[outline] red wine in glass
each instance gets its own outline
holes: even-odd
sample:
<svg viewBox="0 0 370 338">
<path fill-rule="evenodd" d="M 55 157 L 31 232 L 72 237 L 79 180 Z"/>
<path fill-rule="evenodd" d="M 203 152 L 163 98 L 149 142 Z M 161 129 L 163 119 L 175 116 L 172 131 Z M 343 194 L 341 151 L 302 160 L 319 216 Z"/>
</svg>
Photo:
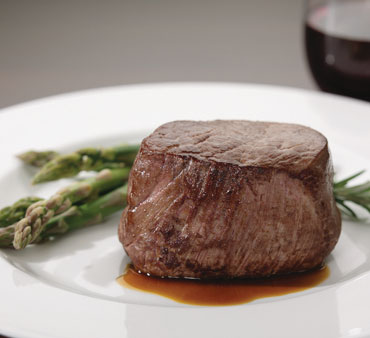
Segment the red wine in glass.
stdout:
<svg viewBox="0 0 370 338">
<path fill-rule="evenodd" d="M 320 88 L 324 91 L 370 101 L 370 1 L 366 0 L 334 0 L 330 1 L 323 1 L 318 5 L 309 8 L 306 19 L 305 34 L 306 53 L 309 65 L 314 78 Z"/>
</svg>

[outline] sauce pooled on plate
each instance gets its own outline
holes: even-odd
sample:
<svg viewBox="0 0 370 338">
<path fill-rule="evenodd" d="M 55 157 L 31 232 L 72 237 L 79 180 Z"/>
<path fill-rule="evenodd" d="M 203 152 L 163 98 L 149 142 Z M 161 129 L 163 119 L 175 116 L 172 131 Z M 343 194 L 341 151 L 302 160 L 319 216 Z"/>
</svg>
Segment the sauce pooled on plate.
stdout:
<svg viewBox="0 0 370 338">
<path fill-rule="evenodd" d="M 301 291 L 314 287 L 324 281 L 329 275 L 329 267 L 325 267 L 307 272 L 269 278 L 259 279 L 209 280 L 188 279 L 166 278 L 151 277 L 137 272 L 132 265 L 129 265 L 126 272 L 117 279 L 118 283 L 127 288 L 149 292 L 169 298 L 177 302 L 194 305 L 213 306 L 235 305 L 250 302 L 257 299 L 268 297 L 279 296 Z"/>
</svg>

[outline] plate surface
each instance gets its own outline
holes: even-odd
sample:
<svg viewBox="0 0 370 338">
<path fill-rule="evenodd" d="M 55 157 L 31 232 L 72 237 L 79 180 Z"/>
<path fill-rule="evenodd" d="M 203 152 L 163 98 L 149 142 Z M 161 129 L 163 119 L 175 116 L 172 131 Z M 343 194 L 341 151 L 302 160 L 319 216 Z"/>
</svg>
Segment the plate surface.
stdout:
<svg viewBox="0 0 370 338">
<path fill-rule="evenodd" d="M 266 298 L 242 305 L 226 307 L 205 307 L 187 306 L 159 296 L 126 289 L 116 283 L 115 278 L 119 276 L 128 262 L 116 235 L 119 215 L 115 215 L 103 224 L 69 234 L 52 243 L 30 247 L 23 251 L 0 250 L 0 300 L 0 333 L 18 337 L 202 337 L 370 337 L 370 225 L 365 223 L 343 222 L 343 230 L 339 243 L 327 260 L 331 273 L 329 278 L 319 286 L 306 291 L 279 297 Z M 15 154 L 30 149 L 54 149 L 64 153 L 88 145 L 104 146 L 127 142 L 138 142 L 156 127 L 167 121 L 182 119 L 250 119 L 300 123 L 321 131 L 328 138 L 338 178 L 365 168 L 370 169 L 370 104 L 334 96 L 281 87 L 229 84 L 194 84 L 188 83 L 116 87 L 69 94 L 39 100 L 5 109 L 0 114 L 0 153 L 2 160 L 0 171 L 0 206 L 9 205 L 21 196 L 35 195 L 47 198 L 60 187 L 67 184 L 68 180 L 32 187 L 29 182 L 33 172 L 14 159 Z"/>
</svg>

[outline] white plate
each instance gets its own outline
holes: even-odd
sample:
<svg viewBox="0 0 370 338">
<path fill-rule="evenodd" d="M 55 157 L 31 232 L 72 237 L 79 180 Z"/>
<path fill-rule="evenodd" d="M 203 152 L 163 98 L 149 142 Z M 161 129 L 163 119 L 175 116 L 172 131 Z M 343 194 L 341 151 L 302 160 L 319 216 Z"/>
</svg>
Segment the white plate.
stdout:
<svg viewBox="0 0 370 338">
<path fill-rule="evenodd" d="M 328 259 L 331 275 L 323 284 L 306 291 L 285 296 L 261 299 L 244 305 L 225 307 L 206 307 L 186 306 L 158 296 L 125 289 L 114 282 L 128 261 L 117 239 L 116 232 L 119 216 L 117 215 L 104 224 L 69 234 L 54 243 L 31 247 L 23 251 L 0 250 L 0 332 L 11 336 L 22 337 L 188 337 L 361 337 L 370 336 L 370 224 L 345 222 L 339 243 Z M 308 125 L 322 132 L 328 137 L 336 168 L 341 176 L 370 167 L 370 105 L 358 101 L 293 89 L 265 86 L 228 84 L 162 84 L 101 89 L 53 97 L 5 109 L 0 115 L 0 153 L 1 157 L 0 178 L 0 206 L 8 205 L 21 196 L 33 195 L 48 196 L 59 187 L 66 184 L 67 180 L 34 187 L 30 186 L 31 171 L 16 160 L 13 155 L 31 148 L 69 151 L 87 145 L 109 145 L 125 141 L 137 142 L 163 122 L 178 119 L 247 119 L 294 122 Z"/>
</svg>

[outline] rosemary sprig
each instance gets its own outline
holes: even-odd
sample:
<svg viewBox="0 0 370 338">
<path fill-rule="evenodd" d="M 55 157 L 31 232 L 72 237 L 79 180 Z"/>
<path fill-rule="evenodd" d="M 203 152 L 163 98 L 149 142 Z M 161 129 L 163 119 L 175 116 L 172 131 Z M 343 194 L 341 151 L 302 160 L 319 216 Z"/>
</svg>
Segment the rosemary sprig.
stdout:
<svg viewBox="0 0 370 338">
<path fill-rule="evenodd" d="M 337 182 L 333 183 L 333 188 L 334 196 L 338 206 L 342 212 L 351 218 L 355 219 L 359 219 L 359 218 L 355 211 L 351 207 L 347 202 L 351 202 L 360 206 L 366 210 L 370 213 L 370 181 L 361 184 L 348 187 L 347 184 L 357 177 L 364 173 L 364 170 L 363 170 L 347 178 Z"/>
</svg>

